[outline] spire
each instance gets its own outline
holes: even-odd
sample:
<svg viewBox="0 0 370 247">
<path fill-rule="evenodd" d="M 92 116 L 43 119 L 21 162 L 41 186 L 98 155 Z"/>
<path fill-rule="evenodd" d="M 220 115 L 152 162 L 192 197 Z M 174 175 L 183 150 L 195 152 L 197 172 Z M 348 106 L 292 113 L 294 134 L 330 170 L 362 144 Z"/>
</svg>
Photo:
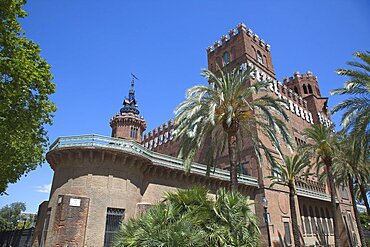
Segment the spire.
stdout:
<svg viewBox="0 0 370 247">
<path fill-rule="evenodd" d="M 131 83 L 131 87 L 129 91 L 129 95 L 127 99 L 126 97 L 123 102 L 123 106 L 120 110 L 120 113 L 130 113 L 130 112 L 138 115 L 139 113 L 137 102 L 135 98 L 135 91 L 134 89 L 135 79 L 138 80 L 138 79 L 135 75 L 131 73 L 132 77 Z"/>
</svg>

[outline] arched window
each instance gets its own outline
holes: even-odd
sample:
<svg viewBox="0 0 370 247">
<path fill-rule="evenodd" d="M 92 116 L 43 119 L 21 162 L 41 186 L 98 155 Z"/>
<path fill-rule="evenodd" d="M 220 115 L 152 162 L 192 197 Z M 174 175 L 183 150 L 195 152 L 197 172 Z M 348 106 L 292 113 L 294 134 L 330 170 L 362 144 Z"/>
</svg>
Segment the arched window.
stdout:
<svg viewBox="0 0 370 247">
<path fill-rule="evenodd" d="M 230 60 L 230 56 L 228 52 L 226 52 L 228 51 L 224 52 L 223 57 L 223 64 L 224 66 L 228 64 L 229 64 Z"/>
<path fill-rule="evenodd" d="M 261 52 L 257 50 L 257 59 L 258 63 L 263 64 L 263 61 Z"/>
<path fill-rule="evenodd" d="M 298 90 L 297 87 L 294 87 L 294 91 L 297 95 L 298 94 Z"/>
<path fill-rule="evenodd" d="M 307 234 L 311 234 L 311 228 L 308 216 L 308 214 L 306 206 L 304 204 L 303 209 L 304 220 L 305 232 Z"/>
<path fill-rule="evenodd" d="M 326 207 L 326 217 L 328 222 L 329 230 L 330 234 L 333 234 L 333 230 L 332 219 L 330 216 L 329 211 Z"/>
<path fill-rule="evenodd" d="M 311 93 L 313 93 L 312 88 L 310 84 L 308 84 L 308 89 L 309 93 L 313 94 Z"/>
<path fill-rule="evenodd" d="M 305 84 L 303 84 L 303 89 L 305 94 L 307 94 L 308 93 L 307 88 Z"/>
<path fill-rule="evenodd" d="M 309 208 L 309 212 L 311 219 L 311 221 L 312 233 L 316 234 L 317 232 L 315 217 L 313 213 L 313 210 L 311 206 Z"/>
</svg>

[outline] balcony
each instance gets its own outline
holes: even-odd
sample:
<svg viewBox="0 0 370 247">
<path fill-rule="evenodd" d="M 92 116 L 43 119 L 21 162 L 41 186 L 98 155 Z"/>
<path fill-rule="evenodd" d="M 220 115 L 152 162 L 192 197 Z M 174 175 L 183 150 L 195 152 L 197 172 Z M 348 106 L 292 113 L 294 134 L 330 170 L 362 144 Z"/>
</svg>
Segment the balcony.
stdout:
<svg viewBox="0 0 370 247">
<path fill-rule="evenodd" d="M 326 194 L 326 189 L 324 184 L 310 179 L 306 179 L 302 180 L 298 180 L 296 181 L 296 185 L 297 195 L 316 199 L 320 199 L 326 201 L 330 201 L 330 194 Z"/>
</svg>

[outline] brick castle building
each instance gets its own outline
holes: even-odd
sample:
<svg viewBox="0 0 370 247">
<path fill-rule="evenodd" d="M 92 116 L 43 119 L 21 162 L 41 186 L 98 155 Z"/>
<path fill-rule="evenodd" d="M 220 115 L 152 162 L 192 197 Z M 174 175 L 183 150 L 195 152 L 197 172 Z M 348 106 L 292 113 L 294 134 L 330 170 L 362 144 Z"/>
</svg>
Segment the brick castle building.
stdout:
<svg viewBox="0 0 370 247">
<path fill-rule="evenodd" d="M 182 167 L 182 161 L 176 158 L 179 143 L 174 140 L 174 122 L 170 121 L 145 134 L 146 123 L 137 106 L 134 88 L 134 80 L 128 98 L 125 99 L 119 113 L 111 118 L 112 137 L 93 135 L 59 137 L 51 146 L 46 158 L 54 171 L 54 176 L 49 201 L 40 204 L 33 246 L 110 246 L 111 240 L 121 221 L 138 215 L 151 205 L 161 200 L 165 192 L 197 185 L 206 186 L 213 194 L 219 187 L 229 187 L 229 175 L 226 156 L 218 161 L 218 169 L 206 177 L 206 167 L 199 163 L 194 163 L 190 173 L 186 175 Z M 307 141 L 302 134 L 304 129 L 315 124 L 332 125 L 327 109 L 328 98 L 322 97 L 317 78 L 310 71 L 303 75 L 296 71 L 293 77 L 284 78 L 282 83 L 277 81 L 273 66 L 270 45 L 242 23 L 207 49 L 209 71 L 217 72 L 217 67 L 242 68 L 249 66 L 255 68 L 254 80 L 273 80 L 268 89 L 268 93 L 287 102 L 286 111 L 290 120 L 286 123 L 292 137 L 298 146 Z M 344 246 L 355 246 L 359 239 L 356 223 L 348 188 L 344 187 L 337 188 L 337 215 L 330 215 L 330 197 L 328 186 L 319 182 L 317 176 L 312 176 L 306 181 L 298 181 L 296 206 L 302 242 L 306 245 L 328 246 L 334 244 L 333 216 L 338 218 L 340 236 Z M 273 246 L 293 246 L 288 189 L 279 185 L 269 188 L 271 182 L 266 177 L 275 172 L 265 158 L 262 166 L 259 165 L 252 148 L 246 145 L 242 152 L 242 160 L 240 164 L 239 191 L 250 198 L 254 203 L 252 207 L 259 220 L 260 224 L 262 246 L 267 246 L 268 233 L 264 218 L 264 209 L 261 201 L 268 201 L 268 228 Z M 272 149 L 267 138 L 258 132 L 259 137 Z M 288 149 L 283 147 L 283 151 L 288 155 Z"/>
</svg>

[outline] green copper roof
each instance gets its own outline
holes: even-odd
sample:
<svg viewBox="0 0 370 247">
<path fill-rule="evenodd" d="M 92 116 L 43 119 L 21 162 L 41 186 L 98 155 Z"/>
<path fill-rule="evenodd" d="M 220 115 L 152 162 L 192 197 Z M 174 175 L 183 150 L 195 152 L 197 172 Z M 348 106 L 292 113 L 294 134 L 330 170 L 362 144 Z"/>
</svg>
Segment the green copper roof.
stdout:
<svg viewBox="0 0 370 247">
<path fill-rule="evenodd" d="M 179 170 L 183 170 L 183 164 L 181 159 L 151 151 L 138 143 L 134 141 L 109 137 L 93 134 L 89 135 L 83 135 L 63 137 L 57 138 L 50 147 L 50 151 L 64 148 L 95 147 L 111 149 L 133 154 L 149 160 L 155 165 L 166 167 Z M 255 187 L 258 187 L 258 183 L 257 178 L 241 174 L 238 177 L 238 183 Z M 211 172 L 209 176 L 215 178 L 229 182 L 230 176 L 228 171 L 219 169 L 216 169 Z M 207 169 L 204 165 L 193 163 L 190 173 L 206 176 Z"/>
</svg>

